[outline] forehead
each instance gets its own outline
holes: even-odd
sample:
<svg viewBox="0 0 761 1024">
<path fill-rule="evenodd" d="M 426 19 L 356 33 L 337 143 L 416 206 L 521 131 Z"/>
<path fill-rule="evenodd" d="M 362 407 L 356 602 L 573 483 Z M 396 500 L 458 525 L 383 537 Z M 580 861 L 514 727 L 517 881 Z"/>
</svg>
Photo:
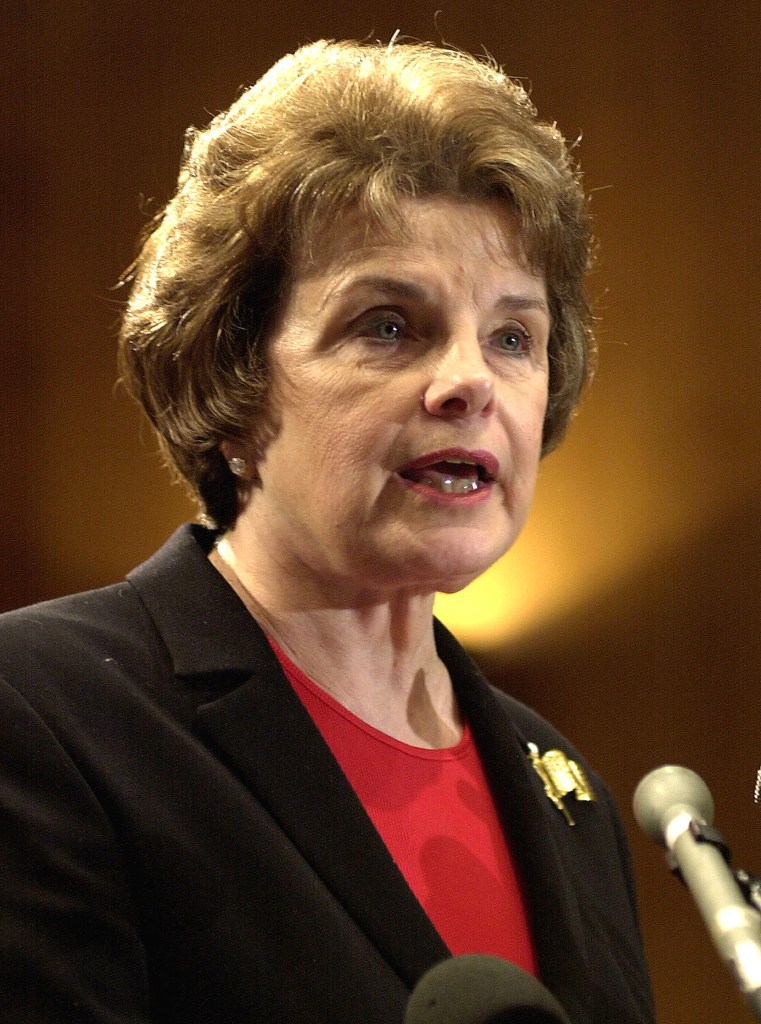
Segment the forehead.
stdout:
<svg viewBox="0 0 761 1024">
<path fill-rule="evenodd" d="M 409 269 L 430 260 L 471 262 L 487 267 L 519 269 L 528 276 L 542 280 L 528 267 L 517 219 L 505 205 L 494 200 L 476 200 L 442 197 L 401 198 L 391 216 L 382 223 L 364 216 L 356 208 L 342 215 L 296 259 L 292 275 L 293 283 L 315 277 L 351 274 L 361 265 L 380 263 L 405 264 Z"/>
</svg>

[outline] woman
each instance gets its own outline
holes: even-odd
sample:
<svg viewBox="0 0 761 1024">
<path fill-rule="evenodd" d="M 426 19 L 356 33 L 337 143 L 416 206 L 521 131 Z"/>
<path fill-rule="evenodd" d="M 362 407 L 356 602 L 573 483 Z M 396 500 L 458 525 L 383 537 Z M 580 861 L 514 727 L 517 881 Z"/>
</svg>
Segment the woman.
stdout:
<svg viewBox="0 0 761 1024">
<path fill-rule="evenodd" d="M 589 226 L 583 192 L 560 135 L 539 121 L 523 90 L 491 65 L 435 46 L 317 43 L 285 58 L 204 131 L 190 136 L 176 195 L 142 246 L 122 330 L 122 376 L 155 425 L 167 458 L 198 497 L 206 524 L 186 527 L 123 584 L 5 616 L 0 633 L 4 739 L 1 941 L 4 997 L 13 1021 L 401 1022 L 409 992 L 426 969 L 453 953 L 488 952 L 511 960 L 543 979 L 575 1023 L 652 1020 L 625 840 L 610 795 L 563 738 L 535 714 L 488 686 L 461 648 L 431 616 L 434 592 L 461 589 L 509 549 L 527 516 L 540 456 L 558 444 L 587 374 L 591 339 L 583 281 L 589 258 Z"/>
</svg>

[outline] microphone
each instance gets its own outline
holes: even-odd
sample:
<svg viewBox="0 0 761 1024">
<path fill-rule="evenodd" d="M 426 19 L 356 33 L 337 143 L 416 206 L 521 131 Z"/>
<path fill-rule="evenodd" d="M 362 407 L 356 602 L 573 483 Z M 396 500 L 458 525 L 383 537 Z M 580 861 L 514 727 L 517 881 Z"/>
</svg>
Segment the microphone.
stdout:
<svg viewBox="0 0 761 1024">
<path fill-rule="evenodd" d="M 450 958 L 439 963 L 424 974 L 413 990 L 406 1009 L 404 1024 L 570 1024 L 565 1012 L 552 994 L 535 978 L 514 964 L 498 957 L 482 954 L 467 954 Z"/>
<path fill-rule="evenodd" d="M 757 1018 L 761 1022 L 761 914 L 749 906 L 728 863 L 729 852 L 721 836 L 712 826 L 714 806 L 710 792 L 701 777 L 685 767 L 667 765 L 656 769 L 644 777 L 636 788 L 633 804 L 635 818 L 646 834 L 669 851 L 667 858 L 672 869 L 677 870 L 694 899 L 720 955 L 728 965 Z"/>
</svg>

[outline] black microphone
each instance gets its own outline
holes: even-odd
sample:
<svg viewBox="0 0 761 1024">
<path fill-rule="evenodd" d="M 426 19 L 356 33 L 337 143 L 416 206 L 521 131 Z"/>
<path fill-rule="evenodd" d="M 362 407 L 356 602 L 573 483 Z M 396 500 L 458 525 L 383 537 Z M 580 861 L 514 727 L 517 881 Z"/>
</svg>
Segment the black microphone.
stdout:
<svg viewBox="0 0 761 1024">
<path fill-rule="evenodd" d="M 720 834 L 713 827 L 713 799 L 705 783 L 696 773 L 684 767 L 669 765 L 655 769 L 642 779 L 634 794 L 633 807 L 636 821 L 651 838 L 668 849 L 670 866 L 678 872 L 691 893 L 721 957 L 725 960 L 758 1020 L 761 1020 L 761 915 L 747 903 L 728 862 L 729 852 Z"/>
<path fill-rule="evenodd" d="M 424 974 L 412 992 L 404 1018 L 404 1024 L 570 1024 L 565 1012 L 555 998 L 540 982 L 514 964 L 497 957 L 481 954 L 468 954 L 453 957 L 439 963 Z"/>
</svg>

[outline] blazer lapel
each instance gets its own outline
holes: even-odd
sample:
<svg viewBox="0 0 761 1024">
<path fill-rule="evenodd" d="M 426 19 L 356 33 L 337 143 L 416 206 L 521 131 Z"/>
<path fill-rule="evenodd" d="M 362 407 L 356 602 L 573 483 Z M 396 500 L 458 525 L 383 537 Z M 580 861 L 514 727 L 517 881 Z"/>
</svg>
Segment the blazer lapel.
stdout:
<svg viewBox="0 0 761 1024">
<path fill-rule="evenodd" d="M 228 695 L 198 709 L 197 720 L 201 734 L 239 774 L 326 885 L 410 988 L 425 970 L 450 954 L 400 873 L 342 771 L 273 657 L 269 672 L 257 676 Z"/>
<path fill-rule="evenodd" d="M 130 575 L 170 651 L 176 673 L 198 706 L 187 723 L 246 784 L 315 872 L 410 989 L 423 972 L 451 954 L 407 884 L 328 747 L 284 675 L 264 634 L 223 578 L 211 566 L 202 547 L 209 548 L 209 532 L 195 527 L 179 531 L 158 554 Z"/>
<path fill-rule="evenodd" d="M 527 740 L 534 740 L 532 736 L 523 737 L 509 708 L 507 699 L 486 683 L 474 663 L 454 639 L 437 622 L 437 641 L 440 653 L 448 665 L 463 713 L 469 720 L 523 884 L 542 981 L 553 992 L 573 1020 L 590 1020 L 590 1000 L 585 979 L 592 975 L 582 928 L 582 911 L 576 898 L 576 888 L 569 876 L 558 846 L 558 811 L 545 796 L 541 783 L 527 758 Z"/>
</svg>

